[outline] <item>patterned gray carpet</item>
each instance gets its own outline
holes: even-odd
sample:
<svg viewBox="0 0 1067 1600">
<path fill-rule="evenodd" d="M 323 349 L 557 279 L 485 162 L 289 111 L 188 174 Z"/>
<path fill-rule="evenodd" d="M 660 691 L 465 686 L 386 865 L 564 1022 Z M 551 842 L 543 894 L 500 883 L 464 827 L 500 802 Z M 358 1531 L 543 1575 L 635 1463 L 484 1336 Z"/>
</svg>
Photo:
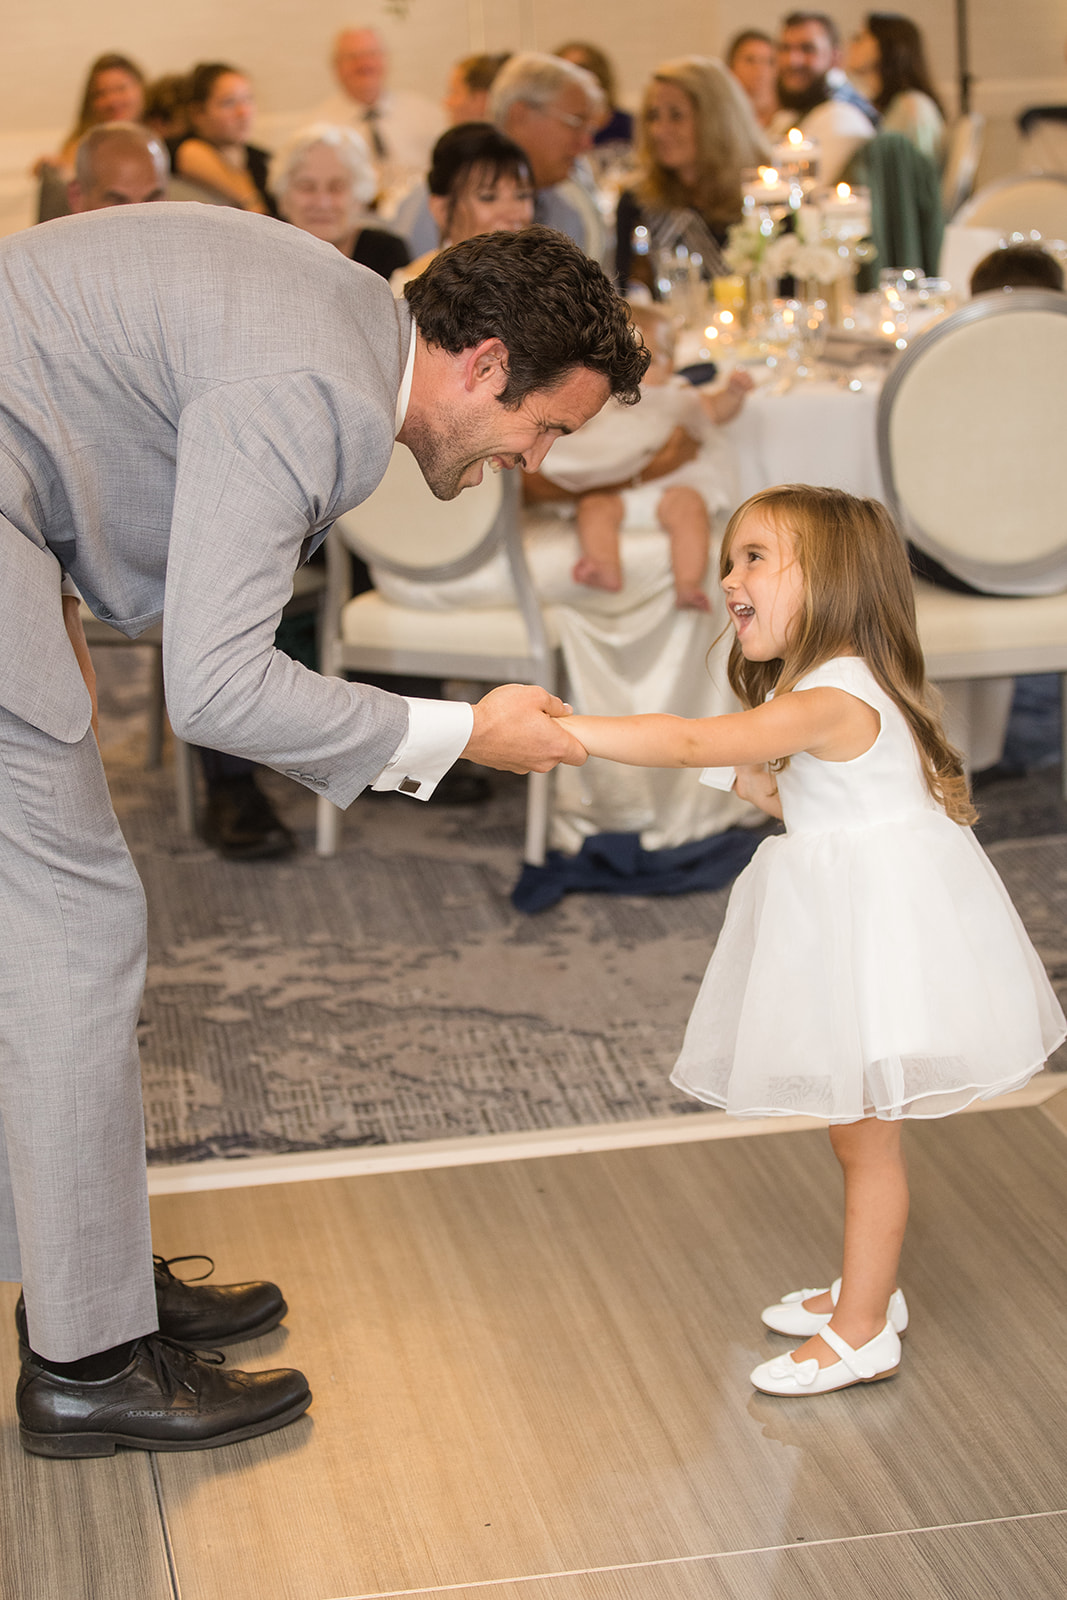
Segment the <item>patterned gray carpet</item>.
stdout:
<svg viewBox="0 0 1067 1600">
<path fill-rule="evenodd" d="M 102 744 L 118 813 L 145 884 L 150 912 L 150 964 L 141 1028 L 149 1160 L 157 1163 L 408 1141 L 704 1112 L 672 1088 L 667 1077 L 723 914 L 728 892 L 661 898 L 573 896 L 533 919 L 513 910 L 508 896 L 518 871 L 524 799 L 522 780 L 498 777 L 488 804 L 463 808 L 367 794 L 348 812 L 340 856 L 324 861 L 312 853 L 314 800 L 305 790 L 269 773 L 265 783 L 303 848 L 285 863 L 233 864 L 176 833 L 172 771 L 144 771 L 144 651 L 104 652 Z M 1057 794 L 1058 773 L 1048 772 L 983 793 L 984 837 L 1063 998 L 1067 1001 L 1067 812 Z"/>
</svg>

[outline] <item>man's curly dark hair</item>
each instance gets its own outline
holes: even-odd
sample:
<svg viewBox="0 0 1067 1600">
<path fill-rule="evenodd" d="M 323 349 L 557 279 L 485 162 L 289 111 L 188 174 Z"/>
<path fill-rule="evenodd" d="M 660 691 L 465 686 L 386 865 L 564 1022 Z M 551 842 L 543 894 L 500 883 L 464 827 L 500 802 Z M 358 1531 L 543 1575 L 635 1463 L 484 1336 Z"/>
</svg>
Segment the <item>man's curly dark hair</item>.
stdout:
<svg viewBox="0 0 1067 1600">
<path fill-rule="evenodd" d="M 499 338 L 508 351 L 507 382 L 498 398 L 507 409 L 516 409 L 532 391 L 554 389 L 580 366 L 605 376 L 612 395 L 625 404 L 635 404 L 651 357 L 630 323 L 628 311 L 602 270 L 564 234 L 540 225 L 516 233 L 498 232 L 475 236 L 440 253 L 404 291 L 420 334 L 428 343 L 456 356 L 490 338 Z"/>
</svg>

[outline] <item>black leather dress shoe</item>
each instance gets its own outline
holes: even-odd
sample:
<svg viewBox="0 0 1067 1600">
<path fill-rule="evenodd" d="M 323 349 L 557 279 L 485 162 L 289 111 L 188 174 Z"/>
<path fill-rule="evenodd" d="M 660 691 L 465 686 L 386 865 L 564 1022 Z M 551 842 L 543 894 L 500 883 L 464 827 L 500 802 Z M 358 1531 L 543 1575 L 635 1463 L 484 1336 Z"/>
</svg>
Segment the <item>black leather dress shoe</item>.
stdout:
<svg viewBox="0 0 1067 1600">
<path fill-rule="evenodd" d="M 24 1356 L 16 1394 L 20 1441 L 27 1452 L 51 1457 L 74 1458 L 113 1455 L 118 1446 L 157 1451 L 203 1450 L 251 1438 L 285 1426 L 306 1411 L 312 1397 L 304 1374 L 290 1368 L 253 1373 L 223 1368 L 221 1356 L 205 1358 L 155 1334 L 136 1341 L 130 1363 L 114 1378 L 92 1382 L 78 1381 L 49 1372 L 31 1352 Z"/>
<path fill-rule="evenodd" d="M 179 1262 L 201 1260 L 208 1262 L 208 1276 L 214 1265 L 208 1256 L 186 1256 L 169 1259 L 153 1256 L 159 1332 L 168 1339 L 199 1348 L 215 1348 L 259 1337 L 278 1325 L 288 1308 L 279 1288 L 271 1282 L 257 1281 L 234 1285 L 211 1285 L 177 1278 L 170 1269 Z M 21 1294 L 16 1305 L 15 1318 L 22 1356 L 29 1350 L 24 1299 Z"/>
<path fill-rule="evenodd" d="M 269 798 L 259 787 L 253 774 L 246 774 L 217 780 L 209 785 L 206 805 L 201 824 L 201 836 L 226 859 L 241 861 L 278 859 L 291 855 L 296 847 L 295 837 L 278 816 Z"/>
<path fill-rule="evenodd" d="M 288 1309 L 279 1287 L 268 1280 L 231 1285 L 208 1285 L 199 1280 L 188 1281 L 176 1277 L 171 1270 L 172 1265 L 185 1261 L 203 1260 L 208 1263 L 207 1277 L 215 1266 L 208 1256 L 187 1256 L 166 1259 L 153 1256 L 159 1332 L 169 1339 L 201 1348 L 223 1346 L 259 1337 L 278 1325 Z"/>
</svg>

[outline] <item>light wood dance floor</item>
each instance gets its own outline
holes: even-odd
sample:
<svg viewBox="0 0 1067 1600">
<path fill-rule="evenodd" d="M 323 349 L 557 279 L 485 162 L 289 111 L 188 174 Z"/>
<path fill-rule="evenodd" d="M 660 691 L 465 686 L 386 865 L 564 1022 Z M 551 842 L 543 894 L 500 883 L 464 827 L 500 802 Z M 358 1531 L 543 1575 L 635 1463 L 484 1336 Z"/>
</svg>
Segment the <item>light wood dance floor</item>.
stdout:
<svg viewBox="0 0 1067 1600">
<path fill-rule="evenodd" d="M 791 1288 L 828 1282 L 839 1247 L 839 1181 L 824 1133 L 807 1131 L 156 1196 L 155 1245 L 164 1255 L 210 1251 L 220 1281 L 262 1274 L 282 1283 L 292 1308 L 285 1329 L 228 1354 L 234 1364 L 302 1366 L 316 1396 L 310 1414 L 282 1432 L 219 1451 L 61 1463 L 23 1455 L 15 1423 L 14 1285 L 0 1292 L 0 1578 L 2 1600 L 328 1600 L 420 1594 L 463 1600 L 920 1600 L 1061 1600 L 1067 1590 L 1067 1088 L 1041 1104 L 964 1115 L 907 1130 L 914 1203 L 902 1279 L 913 1313 L 900 1375 L 891 1381 L 800 1402 L 757 1396 L 746 1380 L 753 1364 L 790 1346 L 761 1327 L 758 1309 Z"/>
</svg>

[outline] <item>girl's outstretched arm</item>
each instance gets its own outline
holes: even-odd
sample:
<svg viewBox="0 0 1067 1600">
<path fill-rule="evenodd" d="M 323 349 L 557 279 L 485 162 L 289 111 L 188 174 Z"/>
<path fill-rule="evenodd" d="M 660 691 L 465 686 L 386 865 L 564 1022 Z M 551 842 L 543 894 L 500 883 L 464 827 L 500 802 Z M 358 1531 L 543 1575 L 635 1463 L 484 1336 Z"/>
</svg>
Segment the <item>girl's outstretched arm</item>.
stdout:
<svg viewBox="0 0 1067 1600">
<path fill-rule="evenodd" d="M 629 765 L 667 768 L 758 765 L 807 750 L 826 760 L 847 760 L 863 753 L 876 739 L 879 727 L 877 712 L 839 688 L 818 688 L 787 693 L 750 710 L 697 720 L 666 714 L 608 717 L 575 715 L 562 720 L 589 753 Z"/>
</svg>

